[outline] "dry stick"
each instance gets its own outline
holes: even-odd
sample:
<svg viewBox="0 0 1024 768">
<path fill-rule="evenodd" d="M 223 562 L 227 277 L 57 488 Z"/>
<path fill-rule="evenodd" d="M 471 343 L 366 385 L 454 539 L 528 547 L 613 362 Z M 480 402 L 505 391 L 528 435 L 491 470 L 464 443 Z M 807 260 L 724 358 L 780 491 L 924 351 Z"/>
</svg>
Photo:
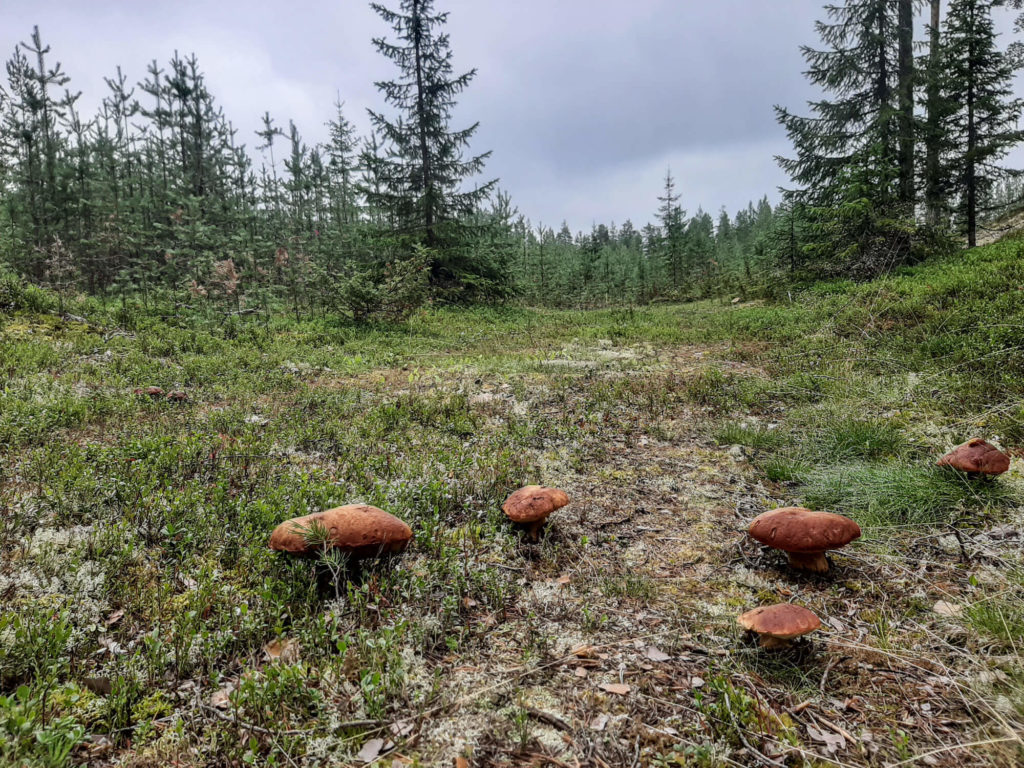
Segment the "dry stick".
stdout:
<svg viewBox="0 0 1024 768">
<path fill-rule="evenodd" d="M 779 768 L 788 768 L 785 764 L 777 761 L 765 755 L 759 750 L 752 746 L 747 740 L 744 734 L 744 730 L 737 721 L 732 711 L 728 693 L 727 691 L 722 697 L 733 725 L 743 745 L 753 754 L 766 762 Z"/>
<path fill-rule="evenodd" d="M 914 756 L 895 763 L 889 764 L 887 768 L 896 768 L 899 766 L 910 764 L 927 757 L 948 752 L 959 749 L 965 749 L 970 747 L 983 746 L 1020 740 L 1019 736 L 1006 737 L 953 745 L 943 747 Z"/>
<path fill-rule="evenodd" d="M 274 731 L 252 724 L 240 720 L 236 717 L 232 717 L 206 704 L 202 704 L 201 708 L 223 721 L 231 723 L 243 729 L 269 736 L 281 736 L 298 735 L 311 733 L 314 729 L 297 729 Z M 333 730 L 342 730 L 356 728 L 379 728 L 389 724 L 388 721 L 376 720 L 354 720 L 340 723 Z"/>
</svg>

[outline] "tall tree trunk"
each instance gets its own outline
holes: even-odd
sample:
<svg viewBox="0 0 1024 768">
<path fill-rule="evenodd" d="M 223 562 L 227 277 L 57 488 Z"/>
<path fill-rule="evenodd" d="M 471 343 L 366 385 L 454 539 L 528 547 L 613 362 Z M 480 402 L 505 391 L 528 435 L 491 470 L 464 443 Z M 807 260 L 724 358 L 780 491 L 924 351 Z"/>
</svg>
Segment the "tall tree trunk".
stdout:
<svg viewBox="0 0 1024 768">
<path fill-rule="evenodd" d="M 931 0 L 931 14 L 929 30 L 929 53 L 926 91 L 925 174 L 925 204 L 928 223 L 933 226 L 937 226 L 941 223 L 944 203 L 941 187 L 940 144 L 941 135 L 940 116 L 940 80 L 942 61 L 940 40 L 941 0 Z"/>
<path fill-rule="evenodd" d="M 428 147 L 424 99 L 423 65 L 421 49 L 422 39 L 422 23 L 420 19 L 421 10 L 419 3 L 415 2 L 413 7 L 414 23 L 414 35 L 415 65 L 417 92 L 417 114 L 419 125 L 419 136 L 422 170 L 424 206 L 424 222 L 427 246 L 432 248 L 435 243 L 434 220 L 434 201 L 430 155 Z"/>
<path fill-rule="evenodd" d="M 967 140 L 965 170 L 966 217 L 968 248 L 976 247 L 977 205 L 976 153 L 978 140 L 976 118 L 976 92 L 977 70 L 975 44 L 975 36 L 971 34 L 968 55 L 967 93 L 966 97 L 967 115 Z M 971 6 L 971 31 L 975 30 L 975 7 Z"/>
<path fill-rule="evenodd" d="M 898 92 L 899 170 L 899 200 L 912 210 L 915 197 L 914 170 L 914 107 L 913 90 L 915 75 L 914 69 L 913 40 L 914 4 L 913 0 L 899 0 L 898 19 Z"/>
</svg>

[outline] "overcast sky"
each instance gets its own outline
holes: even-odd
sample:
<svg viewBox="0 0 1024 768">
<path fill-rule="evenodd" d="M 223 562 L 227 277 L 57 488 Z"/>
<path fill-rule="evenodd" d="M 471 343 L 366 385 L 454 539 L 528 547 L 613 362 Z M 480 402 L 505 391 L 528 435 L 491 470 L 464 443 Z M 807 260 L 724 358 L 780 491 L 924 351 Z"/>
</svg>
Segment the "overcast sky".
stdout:
<svg viewBox="0 0 1024 768">
<path fill-rule="evenodd" d="M 789 147 L 773 117 L 773 103 L 800 110 L 813 93 L 803 79 L 799 44 L 816 43 L 813 21 L 823 14 L 821 0 L 437 0 L 436 8 L 450 11 L 449 28 L 457 71 L 475 67 L 479 74 L 463 95 L 453 127 L 480 120 L 474 150 L 493 150 L 487 169 L 534 224 L 558 225 L 565 218 L 574 230 L 629 218 L 638 226 L 653 218 L 666 168 L 671 166 L 686 210 L 733 210 L 766 193 L 774 200 L 784 179 L 772 158 Z M 174 52 L 196 53 L 213 94 L 250 148 L 259 143 L 253 133 L 266 110 L 284 127 L 293 118 L 307 143 L 323 140 L 337 95 L 345 102 L 347 115 L 361 129 L 367 128 L 366 107 L 384 107 L 372 82 L 394 75 L 393 65 L 375 52 L 370 39 L 390 31 L 363 0 L 0 0 L 0 53 L 6 58 L 36 23 L 79 91 L 83 113 L 92 114 L 105 92 L 104 79 L 120 65 L 133 83 L 144 78 L 146 64 L 156 57 L 164 65 Z M 1011 30 L 1008 15 L 999 26 Z"/>
</svg>

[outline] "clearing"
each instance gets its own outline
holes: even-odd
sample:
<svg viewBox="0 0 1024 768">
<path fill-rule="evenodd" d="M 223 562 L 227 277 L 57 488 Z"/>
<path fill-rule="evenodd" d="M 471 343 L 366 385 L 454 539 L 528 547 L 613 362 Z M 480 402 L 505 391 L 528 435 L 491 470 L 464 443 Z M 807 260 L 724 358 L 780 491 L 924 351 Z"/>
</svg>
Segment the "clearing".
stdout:
<svg viewBox="0 0 1024 768">
<path fill-rule="evenodd" d="M 9 288 L 0 319 L 0 360 L 7 379 L 0 400 L 0 758 L 13 765 L 442 765 L 447 766 L 1016 765 L 1024 758 L 1024 485 L 1020 447 L 1024 444 L 1024 262 L 1018 242 L 1004 242 L 866 285 L 826 284 L 784 303 L 716 303 L 593 311 L 431 310 L 400 327 L 359 328 L 330 322 L 164 317 L 129 307 L 90 310 L 88 323 L 61 320 L 38 290 Z M 413 525 L 410 551 L 347 580 L 267 550 L 269 531 L 286 518 L 356 500 L 378 505 Z M 743 534 L 751 517 L 770 508 L 797 503 L 849 514 L 864 527 L 864 537 L 837 554 L 827 577 L 801 576 Z M 785 653 L 766 653 L 744 641 L 734 619 L 744 610 L 776 601 L 797 601 L 821 617 L 823 629 Z M 559 486 L 571 496 L 537 545 L 527 544 L 499 512 L 502 499 L 527 481 Z M 998 441 L 1015 457 L 1009 474 L 982 484 L 933 467 L 936 456 L 974 434 Z M 132 394 L 151 384 L 189 394 L 184 404 Z"/>
</svg>

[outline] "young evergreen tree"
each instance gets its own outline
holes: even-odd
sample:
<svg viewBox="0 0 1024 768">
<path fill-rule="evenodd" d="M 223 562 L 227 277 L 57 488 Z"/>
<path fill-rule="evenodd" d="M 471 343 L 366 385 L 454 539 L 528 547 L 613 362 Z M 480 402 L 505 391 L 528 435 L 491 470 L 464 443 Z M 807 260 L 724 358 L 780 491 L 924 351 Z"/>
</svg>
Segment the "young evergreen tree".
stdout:
<svg viewBox="0 0 1024 768">
<path fill-rule="evenodd" d="M 994 164 L 1024 137 L 1017 125 L 1024 107 L 1024 101 L 1013 97 L 1013 78 L 1015 67 L 1006 54 L 997 47 L 992 9 L 1006 4 L 1003 0 L 953 0 L 949 6 L 943 43 L 945 79 L 943 97 L 947 104 L 955 106 L 946 117 L 943 127 L 950 149 L 944 160 L 945 171 L 958 200 L 958 214 L 970 248 L 977 243 L 978 216 L 996 180 L 1006 173 Z"/>
<path fill-rule="evenodd" d="M 433 0 L 402 0 L 397 11 L 373 2 L 371 6 L 392 28 L 396 42 L 376 37 L 373 42 L 377 50 L 398 67 L 398 78 L 375 83 L 389 105 L 399 113 L 394 119 L 371 110 L 370 115 L 375 130 L 380 133 L 389 151 L 383 156 L 365 156 L 380 187 L 363 189 L 369 204 L 387 212 L 399 231 L 438 253 L 431 263 L 431 273 L 435 283 L 459 282 L 466 267 L 465 258 L 451 252 L 467 239 L 464 227 L 472 225 L 472 217 L 495 188 L 497 178 L 467 189 L 467 182 L 481 172 L 490 153 L 463 156 L 479 124 L 456 130 L 450 128 L 450 118 L 458 96 L 474 78 L 476 70 L 454 75 L 449 36 L 442 31 L 449 14 L 433 12 Z"/>
<path fill-rule="evenodd" d="M 669 276 L 672 289 L 677 290 L 681 287 L 685 270 L 685 254 L 686 234 L 685 213 L 679 204 L 680 197 L 675 191 L 675 182 L 670 169 L 666 173 L 663 194 L 657 198 L 660 203 L 657 215 L 661 227 L 660 254 L 665 270 Z"/>
</svg>

